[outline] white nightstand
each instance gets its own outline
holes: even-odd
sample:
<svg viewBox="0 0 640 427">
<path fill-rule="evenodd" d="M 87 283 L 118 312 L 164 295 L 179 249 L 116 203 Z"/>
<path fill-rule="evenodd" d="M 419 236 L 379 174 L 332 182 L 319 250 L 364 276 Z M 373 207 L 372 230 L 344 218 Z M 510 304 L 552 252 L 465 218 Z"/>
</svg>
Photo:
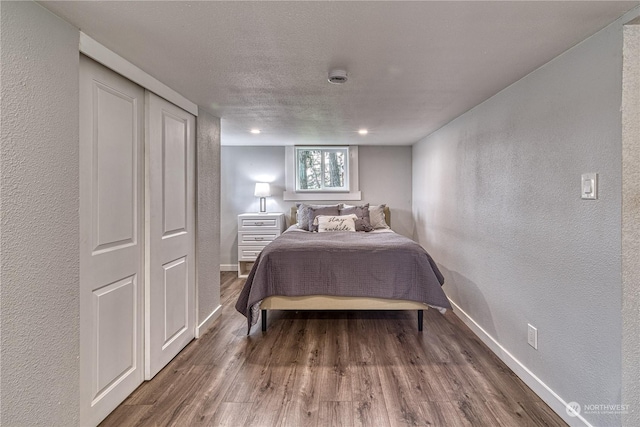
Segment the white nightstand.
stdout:
<svg viewBox="0 0 640 427">
<path fill-rule="evenodd" d="M 284 213 L 243 213 L 238 216 L 238 277 L 243 278 L 247 277 L 257 257 L 265 246 L 281 234 L 285 228 L 285 217 Z"/>
</svg>

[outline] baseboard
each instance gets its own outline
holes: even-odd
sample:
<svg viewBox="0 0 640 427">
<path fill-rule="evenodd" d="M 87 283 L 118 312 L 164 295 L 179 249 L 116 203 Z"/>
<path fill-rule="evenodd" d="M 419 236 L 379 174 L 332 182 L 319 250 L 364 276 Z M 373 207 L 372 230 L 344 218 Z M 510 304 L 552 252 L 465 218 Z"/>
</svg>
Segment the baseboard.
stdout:
<svg viewBox="0 0 640 427">
<path fill-rule="evenodd" d="M 449 300 L 454 308 L 453 312 L 479 337 L 481 341 L 487 345 L 503 362 L 557 414 L 568 424 L 573 427 L 593 427 L 582 415 L 570 416 L 566 409 L 568 404 L 564 400 L 510 353 L 495 339 L 489 334 L 463 310 L 454 302 Z"/>
<path fill-rule="evenodd" d="M 221 316 L 222 306 L 220 305 L 215 309 L 200 323 L 196 329 L 195 339 L 201 337 L 209 328 L 216 319 Z"/>
<path fill-rule="evenodd" d="M 220 271 L 236 271 L 238 270 L 238 266 L 237 263 L 235 264 L 221 264 L 220 267 Z"/>
</svg>

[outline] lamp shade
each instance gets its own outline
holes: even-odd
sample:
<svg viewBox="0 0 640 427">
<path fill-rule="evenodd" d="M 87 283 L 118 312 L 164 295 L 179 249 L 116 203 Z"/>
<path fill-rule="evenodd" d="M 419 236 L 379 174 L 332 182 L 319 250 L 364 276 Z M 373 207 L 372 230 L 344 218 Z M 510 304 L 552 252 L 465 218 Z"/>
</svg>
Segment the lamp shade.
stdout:
<svg viewBox="0 0 640 427">
<path fill-rule="evenodd" d="M 255 194 L 254 192 L 255 197 L 267 197 L 271 196 L 270 185 L 269 183 L 256 183 L 255 188 Z"/>
</svg>

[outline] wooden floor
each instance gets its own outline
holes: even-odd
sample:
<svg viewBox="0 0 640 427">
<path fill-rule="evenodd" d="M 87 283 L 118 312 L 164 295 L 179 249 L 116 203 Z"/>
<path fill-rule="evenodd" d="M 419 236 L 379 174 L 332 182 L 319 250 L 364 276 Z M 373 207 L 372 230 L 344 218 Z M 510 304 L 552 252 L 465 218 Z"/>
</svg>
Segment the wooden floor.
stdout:
<svg viewBox="0 0 640 427">
<path fill-rule="evenodd" d="M 270 312 L 268 332 L 262 334 L 259 323 L 246 336 L 246 319 L 234 310 L 234 305 L 244 280 L 236 278 L 235 272 L 223 272 L 222 277 L 222 315 L 207 334 L 192 343 L 151 381 L 143 384 L 103 422 L 102 426 L 302 426 L 373 426 L 562 426 L 567 425 L 477 339 L 467 327 L 451 312 L 443 316 L 433 309 L 425 312 L 423 333 L 416 330 L 416 312 Z"/>
</svg>

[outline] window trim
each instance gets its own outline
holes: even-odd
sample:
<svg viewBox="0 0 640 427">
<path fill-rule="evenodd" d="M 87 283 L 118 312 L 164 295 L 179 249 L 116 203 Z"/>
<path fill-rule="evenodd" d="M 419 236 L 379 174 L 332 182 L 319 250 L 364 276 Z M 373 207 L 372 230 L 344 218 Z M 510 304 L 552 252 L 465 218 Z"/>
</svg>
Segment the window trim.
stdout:
<svg viewBox="0 0 640 427">
<path fill-rule="evenodd" d="M 349 189 L 350 175 L 349 177 L 350 150 L 349 146 L 294 146 L 295 158 L 295 193 L 348 193 Z M 309 151 L 317 150 L 321 152 L 321 171 L 322 175 L 321 182 L 322 188 L 318 189 L 303 189 L 299 188 L 299 171 L 298 154 L 300 150 Z M 325 187 L 324 177 L 325 171 L 325 152 L 346 152 L 345 161 L 345 186 L 341 187 Z"/>
<path fill-rule="evenodd" d="M 296 177 L 297 173 L 296 162 L 297 158 L 296 153 L 296 146 L 285 146 L 285 181 L 286 189 L 283 194 L 283 201 L 349 201 L 362 200 L 361 193 L 359 188 L 358 157 L 358 146 L 335 146 L 336 148 L 348 147 L 348 162 L 347 166 L 349 191 L 339 190 L 319 191 L 315 190 L 309 191 L 296 191 Z M 334 146 L 312 146 L 320 148 L 330 148 Z"/>
</svg>

